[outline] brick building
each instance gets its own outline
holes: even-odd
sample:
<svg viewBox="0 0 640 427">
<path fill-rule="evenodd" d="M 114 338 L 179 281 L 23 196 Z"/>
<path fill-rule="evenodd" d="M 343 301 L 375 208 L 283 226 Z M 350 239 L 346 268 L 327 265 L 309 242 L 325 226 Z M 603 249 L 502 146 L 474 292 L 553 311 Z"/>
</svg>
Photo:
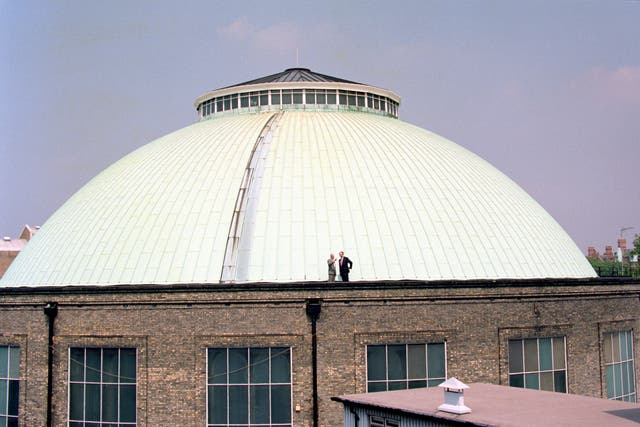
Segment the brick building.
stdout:
<svg viewBox="0 0 640 427">
<path fill-rule="evenodd" d="M 38 425 L 189 426 L 256 425 L 335 426 L 342 422 L 342 408 L 329 398 L 345 394 L 432 386 L 453 375 L 466 382 L 484 382 L 635 401 L 640 282 L 635 279 L 599 279 L 577 247 L 552 218 L 519 187 L 486 162 L 448 140 L 398 120 L 399 97 L 394 92 L 301 69 L 292 70 L 206 93 L 197 99 L 198 122 L 140 148 L 102 172 L 63 205 L 18 256 L 0 282 L 0 367 L 0 386 L 7 396 L 4 413 L 9 425 Z M 328 254 L 343 249 L 354 262 L 349 281 L 326 282 Z"/>
</svg>

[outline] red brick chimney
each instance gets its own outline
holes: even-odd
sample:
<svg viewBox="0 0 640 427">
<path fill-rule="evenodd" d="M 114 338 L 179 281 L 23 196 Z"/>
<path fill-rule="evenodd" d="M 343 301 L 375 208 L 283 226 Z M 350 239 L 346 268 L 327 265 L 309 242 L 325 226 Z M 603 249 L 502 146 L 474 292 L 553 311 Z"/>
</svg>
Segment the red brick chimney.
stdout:
<svg viewBox="0 0 640 427">
<path fill-rule="evenodd" d="M 587 258 L 589 259 L 596 260 L 600 260 L 600 255 L 593 245 L 588 247 L 588 251 Z"/>
<path fill-rule="evenodd" d="M 618 239 L 618 246 L 622 251 L 623 255 L 627 250 L 627 246 L 626 239 L 622 238 L 620 239 Z"/>
<path fill-rule="evenodd" d="M 611 245 L 606 245 L 605 247 L 605 251 L 603 255 L 603 260 L 608 261 L 613 261 L 615 260 L 615 256 L 613 252 L 612 247 Z"/>
</svg>

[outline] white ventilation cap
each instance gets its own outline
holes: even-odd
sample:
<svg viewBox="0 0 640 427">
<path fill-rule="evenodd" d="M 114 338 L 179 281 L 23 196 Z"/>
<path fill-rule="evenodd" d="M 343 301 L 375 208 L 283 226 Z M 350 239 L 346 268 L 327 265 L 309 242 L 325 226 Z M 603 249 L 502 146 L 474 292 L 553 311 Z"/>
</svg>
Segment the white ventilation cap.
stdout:
<svg viewBox="0 0 640 427">
<path fill-rule="evenodd" d="M 471 409 L 464 405 L 464 401 L 463 390 L 470 387 L 458 380 L 454 377 L 453 377 L 438 385 L 444 389 L 444 398 L 445 402 L 438 407 L 438 410 L 456 414 L 463 414 L 470 413 Z"/>
</svg>

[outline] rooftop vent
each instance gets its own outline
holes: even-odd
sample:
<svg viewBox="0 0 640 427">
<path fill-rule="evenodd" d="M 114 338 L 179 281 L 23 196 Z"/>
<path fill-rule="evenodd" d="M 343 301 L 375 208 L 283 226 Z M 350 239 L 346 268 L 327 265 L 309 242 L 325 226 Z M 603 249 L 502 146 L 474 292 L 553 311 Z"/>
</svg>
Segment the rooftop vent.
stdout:
<svg viewBox="0 0 640 427">
<path fill-rule="evenodd" d="M 454 377 L 453 377 L 438 385 L 444 388 L 444 403 L 439 406 L 437 410 L 457 414 L 463 414 L 470 413 L 471 409 L 464 405 L 464 401 L 463 390 L 470 387 L 458 380 Z"/>
</svg>

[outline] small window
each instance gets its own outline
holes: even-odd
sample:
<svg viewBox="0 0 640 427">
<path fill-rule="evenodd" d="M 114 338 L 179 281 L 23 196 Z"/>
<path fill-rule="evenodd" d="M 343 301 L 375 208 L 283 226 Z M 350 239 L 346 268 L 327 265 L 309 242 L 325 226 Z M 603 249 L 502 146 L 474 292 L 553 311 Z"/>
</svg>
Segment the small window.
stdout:
<svg viewBox="0 0 640 427">
<path fill-rule="evenodd" d="M 436 386 L 446 380 L 446 362 L 445 343 L 430 343 L 424 344 L 367 345 L 367 391 L 371 392 Z"/>
<path fill-rule="evenodd" d="M 250 106 L 253 107 L 254 107 L 259 105 L 259 97 L 258 92 L 252 92 L 250 95 Z"/>
<path fill-rule="evenodd" d="M 614 332 L 604 334 L 603 351 L 605 364 L 606 390 L 608 399 L 632 402 L 636 402 L 635 378 L 633 350 L 633 330 Z"/>
<path fill-rule="evenodd" d="M 249 106 L 249 98 L 248 94 L 244 93 L 246 94 L 242 94 L 240 100 L 240 106 L 243 108 L 245 108 Z"/>
<path fill-rule="evenodd" d="M 365 105 L 365 98 L 363 93 L 358 93 L 357 98 L 357 105 L 360 107 L 364 107 Z"/>
<path fill-rule="evenodd" d="M 69 401 L 68 416 L 69 425 L 99 425 L 134 426 L 136 422 L 136 348 L 69 348 Z"/>
<path fill-rule="evenodd" d="M 305 89 L 305 103 L 308 104 L 315 104 L 315 91 L 311 89 L 307 89 L 306 91 Z"/>
<path fill-rule="evenodd" d="M 342 105 L 347 105 L 347 96 L 346 92 L 342 91 L 339 91 L 339 104 Z"/>
<path fill-rule="evenodd" d="M 399 427 L 399 420 L 391 419 L 378 416 L 370 416 L 369 423 L 371 427 Z"/>
<path fill-rule="evenodd" d="M 237 109 L 238 107 L 238 97 L 237 95 L 233 95 L 231 99 L 231 108 L 233 109 Z"/>
<path fill-rule="evenodd" d="M 534 338 L 509 340 L 509 386 L 567 393 L 567 379 L 565 341 L 565 337 L 546 337 L 544 338 Z"/>
<path fill-rule="evenodd" d="M 223 99 L 221 98 L 217 98 L 216 103 L 216 112 L 222 112 L 223 110 L 223 104 L 224 106 Z"/>
<path fill-rule="evenodd" d="M 336 104 L 336 91 L 334 90 L 328 90 L 327 93 L 327 104 L 334 105 Z"/>
<path fill-rule="evenodd" d="M 301 89 L 294 89 L 293 92 L 293 103 L 296 104 L 302 104 L 303 102 L 303 94 Z"/>
<path fill-rule="evenodd" d="M 271 94 L 271 104 L 274 105 L 280 105 L 280 92 L 278 91 L 272 91 Z"/>
<path fill-rule="evenodd" d="M 353 106 L 357 105 L 356 104 L 356 97 L 354 92 L 348 92 L 348 105 Z"/>
<path fill-rule="evenodd" d="M 381 100 L 380 103 L 380 110 L 382 111 L 386 111 L 386 104 L 385 100 Z"/>
<path fill-rule="evenodd" d="M 287 91 L 283 90 L 282 95 L 282 104 L 286 105 L 291 104 L 292 104 L 292 94 L 290 90 Z"/>
<path fill-rule="evenodd" d="M 325 91 L 321 91 L 320 90 L 316 91 L 316 103 L 319 104 L 326 104 L 326 96 Z"/>
<path fill-rule="evenodd" d="M 291 362 L 290 349 L 285 347 L 273 347 L 269 348 L 209 348 L 207 352 L 207 427 L 228 425 L 251 426 L 291 426 Z"/>
<path fill-rule="evenodd" d="M 267 106 L 268 104 L 268 91 L 261 91 L 260 94 L 260 105 L 263 106 Z"/>
<path fill-rule="evenodd" d="M 0 346 L 0 425 L 5 426 L 18 426 L 19 400 L 19 376 L 20 354 L 19 347 L 13 346 Z"/>
</svg>

